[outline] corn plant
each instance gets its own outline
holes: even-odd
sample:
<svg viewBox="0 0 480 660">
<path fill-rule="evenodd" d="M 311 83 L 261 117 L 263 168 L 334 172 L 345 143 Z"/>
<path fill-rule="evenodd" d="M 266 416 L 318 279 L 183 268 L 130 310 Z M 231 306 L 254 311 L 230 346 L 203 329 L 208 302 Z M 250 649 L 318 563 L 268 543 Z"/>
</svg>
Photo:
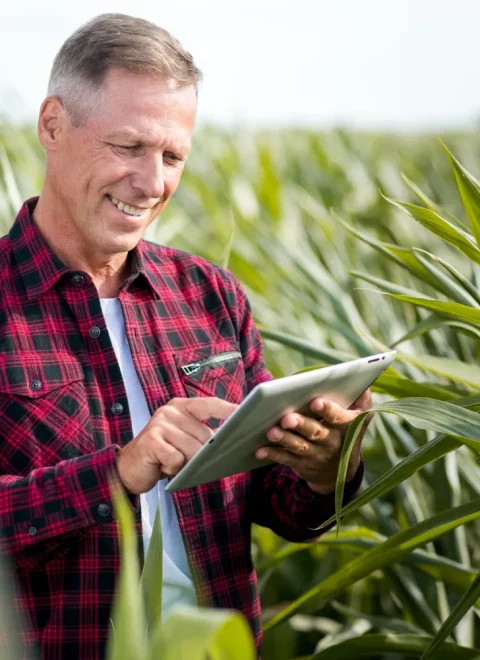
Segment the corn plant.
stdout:
<svg viewBox="0 0 480 660">
<path fill-rule="evenodd" d="M 319 657 L 445 657 L 479 657 L 477 567 L 480 557 L 478 427 L 480 378 L 478 312 L 478 189 L 469 173 L 476 172 L 480 142 L 476 134 L 452 134 L 445 137 L 458 162 L 429 136 L 364 135 L 338 131 L 323 134 L 299 130 L 281 132 L 223 132 L 204 127 L 198 134 L 180 189 L 160 220 L 149 228 L 148 237 L 201 255 L 229 267 L 247 289 L 264 340 L 267 363 L 275 377 L 392 348 L 399 350 L 397 362 L 374 384 L 375 416 L 364 443 L 366 474 L 364 492 L 341 512 L 341 523 L 311 544 L 289 544 L 262 528 L 255 528 L 252 548 L 260 580 L 265 627 L 264 660 Z M 31 131 L 5 127 L 0 133 L 4 156 L 0 161 L 1 219 L 6 231 L 22 198 L 40 191 L 41 160 Z M 357 428 L 353 424 L 345 446 L 343 467 Z M 114 622 L 114 630 L 121 636 L 126 627 Z M 337 503 L 343 487 L 341 477 L 337 485 Z M 154 643 L 149 633 L 145 645 Z"/>
</svg>

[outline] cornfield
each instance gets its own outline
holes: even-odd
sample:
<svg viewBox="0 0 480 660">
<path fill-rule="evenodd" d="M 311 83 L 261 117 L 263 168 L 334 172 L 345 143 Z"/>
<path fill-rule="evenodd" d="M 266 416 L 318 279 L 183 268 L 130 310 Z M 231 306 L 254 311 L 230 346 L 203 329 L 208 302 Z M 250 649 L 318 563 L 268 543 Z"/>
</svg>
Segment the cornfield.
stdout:
<svg viewBox="0 0 480 660">
<path fill-rule="evenodd" d="M 473 177 L 479 175 L 480 138 L 474 134 L 443 134 L 444 146 L 434 136 L 355 134 L 343 131 L 223 132 L 205 126 L 198 131 L 182 183 L 172 203 L 149 230 L 147 238 L 198 254 L 229 268 L 246 287 L 264 341 L 267 364 L 274 377 L 395 348 L 399 358 L 374 385 L 375 416 L 364 443 L 366 478 L 361 496 L 343 510 L 340 524 L 311 544 L 290 544 L 263 528 L 254 528 L 253 549 L 261 586 L 265 635 L 263 660 L 352 658 L 480 658 L 480 581 L 476 569 L 480 559 L 480 413 L 480 289 L 480 188 Z M 40 192 L 44 160 L 32 128 L 3 125 L 0 130 L 0 232 L 6 233 L 23 199 Z M 247 658 L 248 646 L 222 651 L 221 644 L 246 631 L 227 617 L 216 622 L 223 629 L 209 658 Z M 345 444 L 346 453 L 357 429 L 353 424 Z M 179 650 L 165 651 L 161 658 L 181 657 Z M 118 650 L 110 658 L 148 657 L 120 655 Z M 339 497 L 344 486 L 340 477 L 337 487 Z"/>
</svg>

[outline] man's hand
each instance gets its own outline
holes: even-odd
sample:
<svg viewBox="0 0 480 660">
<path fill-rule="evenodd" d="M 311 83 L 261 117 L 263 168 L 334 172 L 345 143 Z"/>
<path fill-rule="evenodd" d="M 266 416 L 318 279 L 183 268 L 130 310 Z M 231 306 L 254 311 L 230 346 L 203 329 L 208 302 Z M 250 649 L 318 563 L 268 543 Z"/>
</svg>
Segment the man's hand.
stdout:
<svg viewBox="0 0 480 660">
<path fill-rule="evenodd" d="M 175 398 L 156 410 L 149 422 L 141 432 L 120 451 L 117 460 L 117 470 L 124 486 L 132 495 L 147 492 L 162 478 L 175 475 L 184 465 L 209 439 L 213 434 L 212 430 L 201 422 L 210 418 L 223 419 L 229 416 L 238 406 L 215 397 L 199 397 L 197 398 Z"/>
<path fill-rule="evenodd" d="M 280 426 L 273 427 L 267 434 L 268 439 L 278 447 L 267 446 L 257 450 L 256 455 L 259 459 L 268 459 L 291 467 L 295 473 L 306 481 L 311 489 L 321 494 L 329 494 L 335 490 L 336 481 L 343 440 L 349 425 L 361 411 L 369 410 L 372 405 L 371 394 L 368 388 L 350 408 L 346 409 L 331 401 L 318 398 L 313 400 L 310 405 L 312 411 L 321 421 L 295 413 L 284 415 L 280 421 Z M 361 458 L 361 443 L 367 426 L 373 415 L 369 415 L 360 435 L 352 451 L 346 478 L 348 482 L 353 478 L 360 464 Z"/>
</svg>

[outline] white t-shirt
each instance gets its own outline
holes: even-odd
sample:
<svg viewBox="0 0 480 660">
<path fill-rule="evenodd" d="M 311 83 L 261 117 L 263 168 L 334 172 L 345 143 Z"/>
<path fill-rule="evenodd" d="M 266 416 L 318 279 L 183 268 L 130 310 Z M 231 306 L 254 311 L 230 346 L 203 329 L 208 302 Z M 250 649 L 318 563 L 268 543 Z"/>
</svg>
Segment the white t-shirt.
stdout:
<svg viewBox="0 0 480 660">
<path fill-rule="evenodd" d="M 197 603 L 189 566 L 175 508 L 171 494 L 165 491 L 166 478 L 157 483 L 151 491 L 141 495 L 142 529 L 145 554 L 148 548 L 159 500 L 160 505 L 163 541 L 163 566 L 162 619 L 176 605 Z M 134 438 L 141 432 L 151 418 L 146 399 L 134 365 L 127 337 L 124 317 L 120 301 L 116 298 L 99 299 L 115 353 L 123 376 L 131 417 Z"/>
</svg>

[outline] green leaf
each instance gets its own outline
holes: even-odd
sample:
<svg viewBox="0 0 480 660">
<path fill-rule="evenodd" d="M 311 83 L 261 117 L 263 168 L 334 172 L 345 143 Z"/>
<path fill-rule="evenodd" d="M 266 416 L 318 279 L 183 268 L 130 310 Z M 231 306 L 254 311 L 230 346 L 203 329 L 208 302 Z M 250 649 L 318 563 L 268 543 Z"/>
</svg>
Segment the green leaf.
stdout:
<svg viewBox="0 0 480 660">
<path fill-rule="evenodd" d="M 462 227 L 462 222 L 448 211 L 446 208 L 442 207 L 433 201 L 431 198 L 403 173 L 402 172 L 401 176 L 405 183 L 424 205 L 448 220 L 453 224 Z"/>
<path fill-rule="evenodd" d="M 343 225 L 346 230 L 350 233 L 378 251 L 396 264 L 408 270 L 416 276 L 434 287 L 436 286 L 436 281 L 416 259 L 411 250 L 406 248 L 381 242 L 361 232 L 347 223 L 340 217 L 334 214 L 339 223 Z"/>
<path fill-rule="evenodd" d="M 469 588 L 476 576 L 475 572 L 467 567 L 446 557 L 419 549 L 416 549 L 403 559 L 403 563 L 421 571 L 435 580 L 443 582 L 460 592 L 464 591 Z M 387 539 L 383 534 L 374 539 L 364 528 L 354 528 L 344 529 L 336 537 L 334 531 L 325 533 L 316 541 L 316 545 L 323 547 L 337 547 L 356 552 L 362 553 L 378 545 Z M 290 556 L 295 550 L 299 552 L 303 549 L 300 544 L 290 544 L 292 548 L 289 554 L 289 546 L 283 549 L 283 553 L 277 553 L 281 557 Z M 270 565 L 274 565 L 277 556 L 273 556 Z"/>
<path fill-rule="evenodd" d="M 414 397 L 385 403 L 374 410 L 399 414 L 417 428 L 425 429 L 458 437 L 462 442 L 475 450 L 480 452 L 480 414 L 476 412 L 461 407 L 450 402 L 424 398 L 415 398 Z"/>
<path fill-rule="evenodd" d="M 106 656 L 108 660 L 143 660 L 146 656 L 146 638 L 147 622 L 145 614 L 143 596 L 140 584 L 140 571 L 137 552 L 137 538 L 133 510 L 122 490 L 118 487 L 113 487 L 112 494 L 114 509 L 120 526 L 120 538 L 121 560 L 111 620 L 112 628 L 108 639 Z"/>
<path fill-rule="evenodd" d="M 404 613 L 409 620 L 413 620 L 421 629 L 423 633 L 434 635 L 440 626 L 440 622 L 438 618 L 431 608 L 426 595 L 422 593 L 404 562 L 401 565 L 395 564 L 385 567 L 383 572 L 386 581 L 389 585 L 391 592 L 402 605 Z"/>
<path fill-rule="evenodd" d="M 250 629 L 244 617 L 240 613 L 224 610 L 201 608 L 177 607 L 167 618 L 163 626 L 158 626 L 155 633 L 148 660 L 206 660 L 254 660 L 256 656 L 254 643 Z"/>
<path fill-rule="evenodd" d="M 256 325 L 264 339 L 272 340 L 299 351 L 305 355 L 322 361 L 327 364 L 331 365 L 351 359 L 355 359 L 354 355 L 346 353 L 330 348 L 326 348 L 315 346 L 307 341 L 285 333 L 268 330 L 259 324 Z"/>
<path fill-rule="evenodd" d="M 344 660 L 348 658 L 370 658 L 374 656 L 386 656 L 390 654 L 394 654 L 403 658 L 408 657 L 418 658 L 422 652 L 427 646 L 431 638 L 426 636 L 407 634 L 375 633 L 365 635 L 328 648 L 309 657 L 309 660 Z M 474 660 L 479 653 L 479 650 L 471 649 L 451 643 L 443 643 L 438 652 L 432 657 L 436 660 L 444 660 L 448 658 L 454 660 Z"/>
<path fill-rule="evenodd" d="M 347 471 L 352 451 L 367 421 L 367 417 L 368 413 L 360 413 L 350 424 L 344 439 L 339 463 L 335 491 L 335 509 L 337 525 L 337 531 L 340 527 L 340 514 L 342 507 Z"/>
<path fill-rule="evenodd" d="M 461 332 L 480 339 L 480 329 L 478 329 L 472 325 L 442 317 L 434 313 L 432 313 L 429 317 L 421 321 L 405 334 L 390 345 L 392 349 L 397 347 L 405 342 L 434 330 L 446 327 L 451 327 L 459 329 Z"/>
<path fill-rule="evenodd" d="M 0 650 L 2 658 L 14 660 L 25 658 L 32 660 L 25 647 L 25 642 L 20 631 L 28 630 L 24 618 L 19 609 L 15 606 L 14 595 L 15 591 L 14 586 L 14 568 L 9 556 L 0 554 Z"/>
<path fill-rule="evenodd" d="M 437 255 L 432 254 L 428 252 L 429 258 L 436 263 L 442 266 L 446 270 L 447 270 L 460 287 L 461 287 L 480 305 L 480 294 L 478 290 L 467 278 L 448 262 Z M 413 251 L 417 251 L 415 247 Z"/>
<path fill-rule="evenodd" d="M 455 302 L 469 306 L 479 307 L 476 297 L 474 297 L 461 286 L 450 276 L 430 262 L 438 263 L 434 255 L 424 250 L 413 248 L 413 251 L 417 259 L 430 273 L 437 280 L 438 284 L 437 289 L 443 292 Z"/>
<path fill-rule="evenodd" d="M 459 319 L 476 325 L 480 325 L 480 309 L 475 308 L 454 302 L 446 302 L 424 298 L 392 294 L 387 294 L 394 298 L 405 302 L 409 302 L 418 306 L 428 308 Z"/>
<path fill-rule="evenodd" d="M 332 607 L 340 613 L 345 616 L 357 618 L 362 618 L 369 622 L 374 627 L 378 629 L 389 630 L 401 633 L 422 634 L 422 630 L 416 626 L 400 619 L 396 619 L 387 617 L 368 614 L 359 611 L 338 602 L 331 602 Z"/>
<path fill-rule="evenodd" d="M 265 624 L 264 630 L 268 631 L 298 612 L 309 612 L 317 610 L 325 604 L 328 600 L 359 580 L 392 563 L 400 561 L 414 549 L 431 541 L 461 525 L 480 518 L 480 497 L 465 504 L 443 511 L 420 523 L 397 533 L 375 548 L 354 559 L 340 570 L 334 573 L 312 588 L 292 603 L 288 605 L 278 614 Z"/>
<path fill-rule="evenodd" d="M 436 213 L 430 209 L 426 209 L 422 207 L 411 204 L 396 201 L 386 198 L 391 203 L 399 208 L 406 210 L 409 215 L 425 227 L 459 250 L 474 262 L 480 263 L 480 251 L 475 244 L 472 236 Z"/>
<path fill-rule="evenodd" d="M 410 296 L 416 296 L 417 292 L 413 289 L 409 289 L 392 281 L 379 278 L 369 274 L 356 271 L 348 271 L 351 276 L 367 282 L 379 287 L 383 291 L 394 294 Z"/>
<path fill-rule="evenodd" d="M 438 284 L 437 280 L 419 263 L 414 254 L 413 250 L 393 245 L 387 245 L 386 248 L 388 253 L 401 265 L 416 277 L 422 280 L 437 290 Z"/>
<path fill-rule="evenodd" d="M 465 385 L 471 388 L 480 389 L 480 368 L 474 364 L 468 364 L 462 361 L 428 355 L 414 355 L 403 353 L 398 353 L 396 357 L 397 361 L 402 362 L 406 362 L 426 371 L 460 384 Z"/>
<path fill-rule="evenodd" d="M 421 660 L 426 660 L 426 658 L 432 657 L 433 652 L 438 648 L 451 633 L 459 622 L 477 601 L 480 596 L 480 573 L 473 583 L 457 604 L 447 619 L 438 631 L 421 657 Z"/>
<path fill-rule="evenodd" d="M 480 185 L 476 179 L 464 168 L 448 149 L 442 141 L 442 144 L 449 158 L 453 168 L 458 187 L 467 216 L 469 220 L 472 231 L 478 245 L 480 245 Z"/>
<path fill-rule="evenodd" d="M 338 548 L 357 553 L 363 553 L 385 541 L 387 537 L 364 527 L 346 527 L 342 524 L 342 530 L 337 534 L 335 530 L 323 534 L 314 544 L 297 543 L 289 543 L 276 552 L 257 567 L 259 574 L 274 567 L 288 558 L 302 552 L 311 553 L 318 560 L 325 556 L 325 549 L 332 548 Z M 467 590 L 475 579 L 477 573 L 462 564 L 440 555 L 420 549 L 416 549 L 403 559 L 403 563 L 422 572 L 435 580 L 440 581 L 460 592 Z M 480 598 L 478 603 L 480 607 Z"/>
<path fill-rule="evenodd" d="M 396 374 L 393 370 L 387 369 L 384 373 L 379 376 L 371 387 L 372 391 L 386 393 L 397 398 L 414 397 L 425 397 L 443 400 L 452 400 L 456 398 L 455 394 L 440 386 L 429 382 L 420 382 L 412 380 Z"/>
<path fill-rule="evenodd" d="M 161 619 L 162 615 L 162 595 L 163 573 L 163 548 L 160 503 L 159 503 L 145 560 L 141 578 L 141 583 L 143 590 L 145 602 L 145 607 L 148 629 L 152 630 Z"/>
<path fill-rule="evenodd" d="M 462 440 L 441 434 L 409 455 L 402 461 L 380 476 L 373 484 L 363 491 L 352 501 L 343 508 L 341 513 L 343 518 L 364 506 L 371 501 L 385 494 L 423 467 L 461 446 Z M 456 400 L 456 405 L 475 406 L 480 405 L 480 394 L 475 396 Z M 319 530 L 334 523 L 336 519 L 335 514 L 319 526 Z"/>
</svg>

